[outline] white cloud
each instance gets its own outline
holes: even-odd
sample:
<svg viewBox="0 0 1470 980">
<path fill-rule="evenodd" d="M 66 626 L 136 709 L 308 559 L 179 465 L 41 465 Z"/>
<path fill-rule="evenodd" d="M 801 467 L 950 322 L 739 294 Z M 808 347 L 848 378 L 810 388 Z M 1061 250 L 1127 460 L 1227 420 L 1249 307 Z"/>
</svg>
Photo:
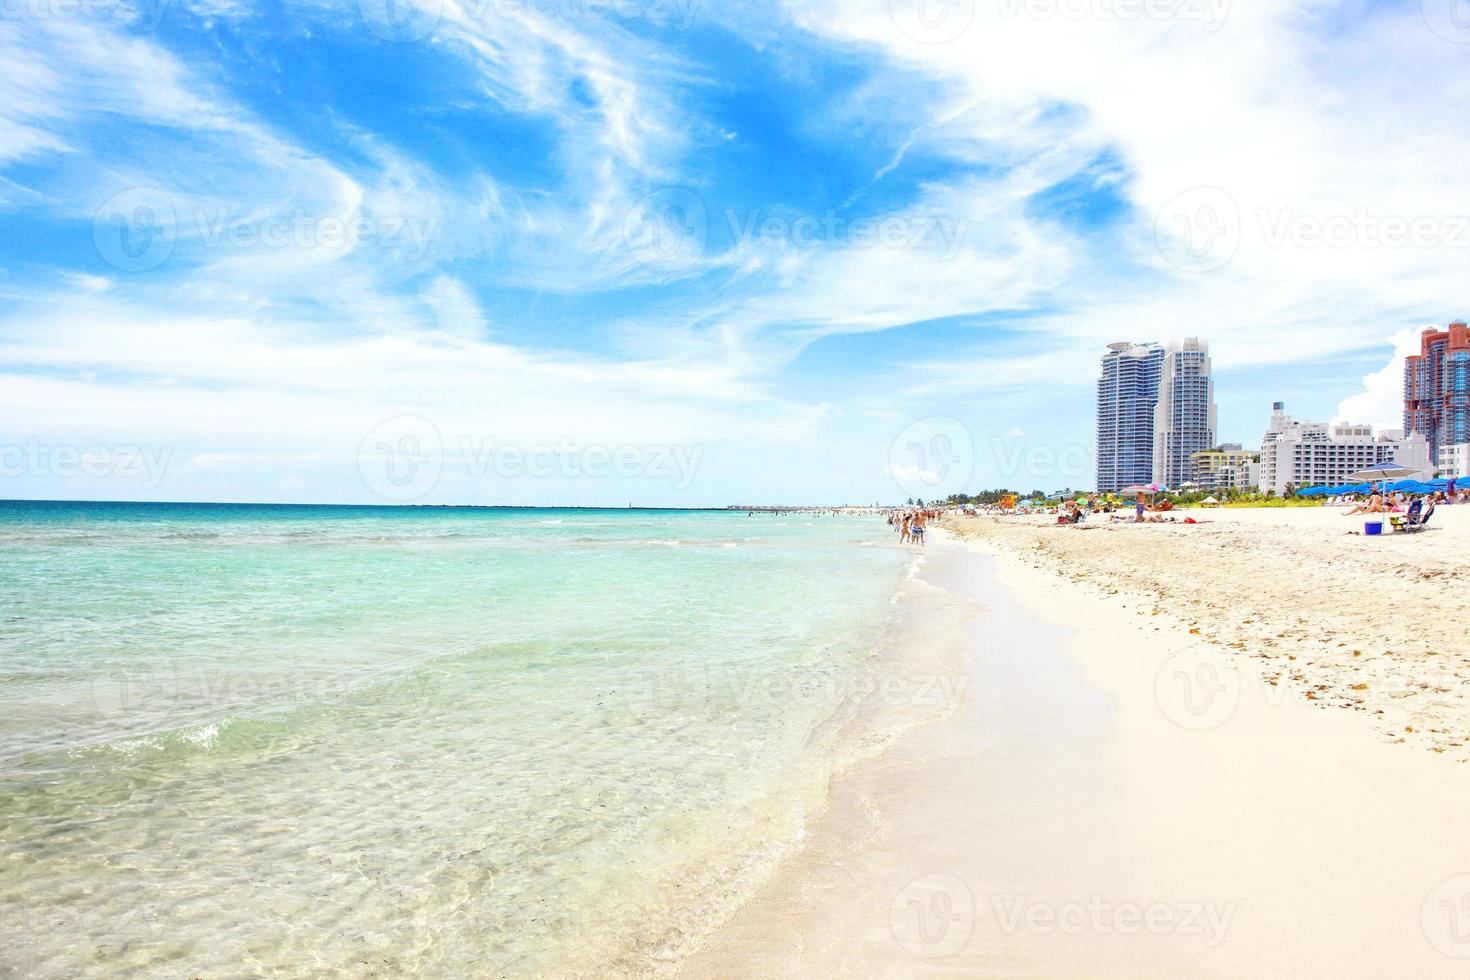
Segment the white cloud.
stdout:
<svg viewBox="0 0 1470 980">
<path fill-rule="evenodd" d="M 1040 16 L 1068 5 L 978 4 L 975 24 L 947 44 L 923 44 L 894 22 L 904 0 L 804 0 L 777 7 L 723 7 L 706 13 L 795 73 L 816 43 L 876 64 L 875 79 L 805 113 L 808 136 L 835 142 L 879 132 L 889 148 L 850 202 L 863 203 L 903 180 L 913 192 L 883 215 L 909 238 L 875 246 L 846 227 L 810 243 L 749 237 L 674 269 L 641 264 L 623 239 L 627 217 L 649 193 L 677 184 L 709 197 L 709 220 L 724 223 L 719 190 L 701 184 L 697 156 L 741 142 L 692 111 L 686 94 L 718 81 L 609 18 L 570 19 L 446 0 L 423 50 L 466 73 L 484 101 L 550 124 L 555 190 L 525 190 L 498 179 L 493 164 L 451 181 L 404 149 L 341 122 L 342 152 L 302 147 L 232 100 L 158 41 L 82 21 L 0 22 L 0 163 L 83 160 L 96 126 L 142 124 L 177 138 L 108 155 L 75 186 L 0 182 L 3 207 L 46 206 L 82 221 L 120 188 L 159 186 L 177 215 L 175 255 L 153 283 L 63 271 L 70 294 L 20 288 L 7 273 L 6 298 L 26 301 L 0 324 L 0 359 L 45 375 L 7 377 L 0 406 L 14 431 L 113 431 L 195 442 L 201 470 L 243 458 L 303 463 L 340 453 L 387 413 L 421 412 L 452 432 L 616 441 L 795 445 L 872 411 L 897 421 L 929 401 L 969 398 L 1001 432 L 1014 431 L 1049 385 L 1090 381 L 1103 343 L 1204 335 L 1221 368 L 1289 362 L 1410 342 L 1420 321 L 1459 314 L 1470 239 L 1454 242 L 1453 215 L 1470 215 L 1462 170 L 1470 136 L 1448 124 L 1470 101 L 1459 48 L 1428 31 L 1413 6 L 1365 13 L 1327 0 L 1215 5 L 1223 23 Z M 909 357 L 888 348 L 889 383 L 816 403 L 776 395 L 784 369 L 821 338 L 983 315 L 1023 315 L 1030 334 Z M 619 354 L 556 353 L 556 336 L 514 346 L 476 293 L 485 283 L 568 296 L 673 283 L 686 289 L 607 325 L 622 343 Z M 1199 187 L 1224 190 L 1228 261 L 1199 273 L 1172 265 L 1178 243 L 1155 219 Z M 267 248 L 230 246 L 220 229 L 256 229 L 303 214 L 320 221 L 384 223 L 411 216 L 425 233 L 396 248 L 310 237 Z M 1110 187 L 1127 205 L 1121 223 L 1096 229 L 1056 219 L 1035 206 L 1038 193 L 1075 178 Z M 1393 361 L 1341 404 L 1342 415 L 1397 426 L 1401 378 Z M 1426 243 L 1386 243 L 1387 225 L 1438 217 Z M 742 227 L 810 216 L 757 203 L 733 216 Z M 210 1 L 211 15 L 248 18 L 246 7 Z M 916 160 L 947 162 L 920 182 L 909 171 Z"/>
<path fill-rule="evenodd" d="M 1342 400 L 1333 421 L 1343 423 L 1368 423 L 1379 429 L 1403 429 L 1404 356 L 1421 352 L 1421 329 L 1410 329 L 1396 332 L 1391 339 L 1393 354 L 1383 368 L 1363 378 L 1363 390 Z"/>
<path fill-rule="evenodd" d="M 869 45 L 935 79 L 934 100 L 906 123 L 951 119 L 908 129 L 919 143 L 948 152 L 1002 130 L 1001 145 L 1027 168 L 1050 159 L 1053 179 L 1081 167 L 1089 151 L 1106 146 L 1125 163 L 1129 179 L 1118 186 L 1135 209 L 1136 223 L 1120 238 L 1069 242 L 1034 217 L 1011 234 L 1047 243 L 1075 264 L 1037 289 L 1064 308 L 1039 326 L 1082 346 L 1125 337 L 1208 336 L 1221 364 L 1287 362 L 1373 346 L 1394 330 L 1433 314 L 1454 315 L 1463 293 L 1463 268 L 1470 251 L 1470 208 L 1459 163 L 1470 149 L 1470 135 L 1443 123 L 1452 104 L 1465 109 L 1467 91 L 1461 84 L 1426 99 L 1423 79 L 1455 76 L 1462 49 L 1428 30 L 1415 4 L 1364 14 L 1329 0 L 1223 5 L 1217 28 L 1205 19 L 1071 16 L 1051 11 L 1110 11 L 1113 5 L 977 4 L 970 28 L 946 43 L 930 44 L 906 34 L 897 21 L 909 3 L 792 0 L 794 18 L 816 34 Z M 1195 273 L 1170 265 L 1171 239 L 1155 247 L 1156 219 L 1175 198 L 1201 186 L 1224 189 L 1233 254 L 1220 268 Z M 981 212 L 1012 188 L 953 184 L 954 195 L 986 200 L 956 207 Z M 1021 275 L 1052 257 L 1043 252 L 1018 256 Z M 1065 125 L 1033 125 L 1051 109 L 1064 110 Z M 1394 242 L 1422 221 L 1423 244 Z"/>
</svg>

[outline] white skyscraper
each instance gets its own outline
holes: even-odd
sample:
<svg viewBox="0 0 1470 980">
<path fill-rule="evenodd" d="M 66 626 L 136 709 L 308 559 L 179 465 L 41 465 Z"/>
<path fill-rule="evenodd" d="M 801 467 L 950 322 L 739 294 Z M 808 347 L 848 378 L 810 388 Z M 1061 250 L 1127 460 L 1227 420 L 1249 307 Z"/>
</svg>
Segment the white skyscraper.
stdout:
<svg viewBox="0 0 1470 980">
<path fill-rule="evenodd" d="M 1097 392 L 1097 472 L 1096 489 L 1103 492 L 1115 492 L 1128 485 L 1146 483 L 1152 479 L 1154 452 L 1154 420 L 1159 397 L 1161 369 L 1165 351 L 1158 343 L 1119 342 L 1110 345 L 1102 360 Z"/>
<path fill-rule="evenodd" d="M 1195 477 L 1191 455 L 1216 447 L 1217 410 L 1214 395 L 1211 363 L 1207 343 L 1196 337 L 1169 343 L 1164 356 L 1159 386 L 1159 396 L 1154 415 L 1153 462 L 1153 481 L 1174 488 Z"/>
</svg>

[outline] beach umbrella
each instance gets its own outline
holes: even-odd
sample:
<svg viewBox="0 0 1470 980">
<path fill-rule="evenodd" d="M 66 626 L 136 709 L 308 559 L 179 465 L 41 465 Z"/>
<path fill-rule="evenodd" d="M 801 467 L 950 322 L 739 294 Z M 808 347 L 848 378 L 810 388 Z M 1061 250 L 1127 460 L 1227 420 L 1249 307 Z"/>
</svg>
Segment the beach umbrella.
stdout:
<svg viewBox="0 0 1470 980">
<path fill-rule="evenodd" d="M 1348 480 L 1359 481 L 1392 481 L 1417 476 L 1421 470 L 1403 466 L 1393 461 L 1386 461 L 1348 475 Z"/>
<path fill-rule="evenodd" d="M 1203 499 L 1200 503 L 1203 505 L 1215 505 L 1219 504 L 1219 500 L 1212 495 Z"/>
</svg>

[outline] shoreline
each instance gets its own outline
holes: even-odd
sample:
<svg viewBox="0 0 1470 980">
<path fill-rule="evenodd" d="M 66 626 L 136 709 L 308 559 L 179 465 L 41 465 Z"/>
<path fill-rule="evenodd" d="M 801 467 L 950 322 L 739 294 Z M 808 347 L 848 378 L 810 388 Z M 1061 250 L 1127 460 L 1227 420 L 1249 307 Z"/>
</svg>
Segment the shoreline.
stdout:
<svg viewBox="0 0 1470 980">
<path fill-rule="evenodd" d="M 1236 656 L 1163 619 L 1139 615 L 1102 590 L 1091 590 L 996 547 L 986 551 L 946 533 L 933 543 L 923 577 L 987 603 L 969 627 L 969 699 L 949 718 L 907 731 L 880 754 L 833 777 L 825 809 L 796 853 L 678 969 L 680 976 L 781 975 L 1221 976 L 1460 976 L 1469 953 L 1437 903 L 1470 895 L 1470 881 L 1449 858 L 1470 846 L 1462 815 L 1470 804 L 1470 779 L 1447 758 L 1386 744 L 1359 718 L 1272 696 L 1256 661 Z M 1174 681 L 1220 679 L 1226 697 L 1201 701 Z"/>
<path fill-rule="evenodd" d="M 671 976 L 756 895 L 787 863 L 798 858 L 831 805 L 831 786 L 849 772 L 862 769 L 911 732 L 946 719 L 962 706 L 968 681 L 963 626 L 973 615 L 973 605 L 926 583 L 919 573 L 928 558 L 918 551 L 906 554 L 887 602 L 892 609 L 878 635 L 864 642 L 867 653 L 854 664 L 796 668 L 793 676 L 769 678 L 778 688 L 798 690 L 830 707 L 830 714 L 809 733 L 804 760 L 766 794 L 720 817 L 720 827 L 706 826 L 700 845 L 670 858 L 659 889 L 598 906 L 599 929 L 574 941 L 568 954 L 551 967 L 548 976 Z M 746 685 L 712 667 L 708 679 L 711 689 L 741 687 L 740 697 L 769 696 L 760 683 Z"/>
</svg>

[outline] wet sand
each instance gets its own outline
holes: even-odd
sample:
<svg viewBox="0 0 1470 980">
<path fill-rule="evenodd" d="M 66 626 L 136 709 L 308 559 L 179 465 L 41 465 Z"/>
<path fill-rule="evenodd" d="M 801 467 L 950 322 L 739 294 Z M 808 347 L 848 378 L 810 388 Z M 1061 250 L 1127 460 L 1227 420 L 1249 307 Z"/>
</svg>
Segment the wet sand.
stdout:
<svg viewBox="0 0 1470 980">
<path fill-rule="evenodd" d="M 949 718 L 911 730 L 878 755 L 833 780 L 829 805 L 800 850 L 680 970 L 683 976 L 1328 977 L 1465 977 L 1470 971 L 1470 773 L 1446 757 L 1386 743 L 1353 713 L 1321 711 L 1262 680 L 1260 664 L 1164 620 L 1003 553 L 991 557 L 944 537 L 931 544 L 927 581 L 985 604 L 969 624 L 968 698 Z"/>
</svg>

